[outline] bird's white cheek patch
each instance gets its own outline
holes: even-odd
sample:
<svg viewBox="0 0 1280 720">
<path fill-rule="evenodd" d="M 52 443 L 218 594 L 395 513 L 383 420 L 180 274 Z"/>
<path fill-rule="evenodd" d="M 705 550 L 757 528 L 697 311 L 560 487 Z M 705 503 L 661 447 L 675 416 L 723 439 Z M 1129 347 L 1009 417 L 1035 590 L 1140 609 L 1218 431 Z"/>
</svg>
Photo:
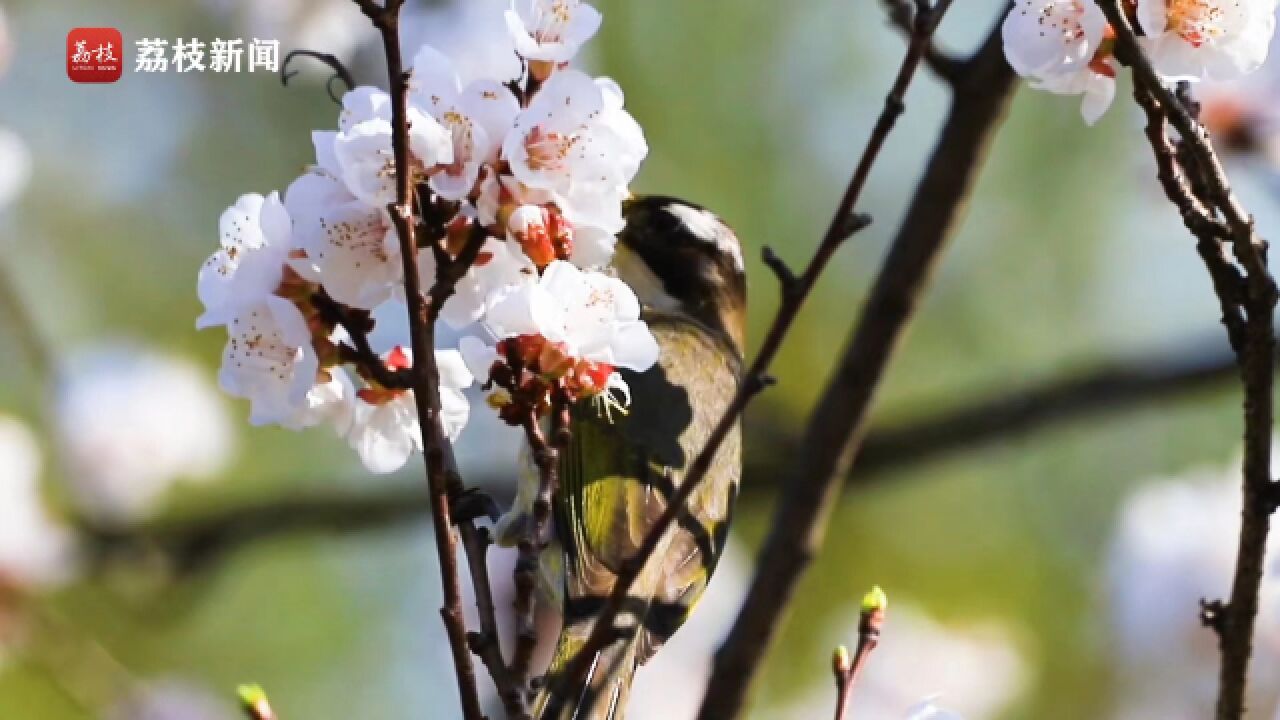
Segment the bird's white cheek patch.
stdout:
<svg viewBox="0 0 1280 720">
<path fill-rule="evenodd" d="M 741 272 L 745 267 L 739 244 L 731 232 L 716 215 L 709 211 L 680 204 L 669 204 L 664 209 L 674 217 L 681 221 L 692 234 L 706 242 L 715 245 L 720 252 L 730 257 L 736 269 Z"/>
</svg>

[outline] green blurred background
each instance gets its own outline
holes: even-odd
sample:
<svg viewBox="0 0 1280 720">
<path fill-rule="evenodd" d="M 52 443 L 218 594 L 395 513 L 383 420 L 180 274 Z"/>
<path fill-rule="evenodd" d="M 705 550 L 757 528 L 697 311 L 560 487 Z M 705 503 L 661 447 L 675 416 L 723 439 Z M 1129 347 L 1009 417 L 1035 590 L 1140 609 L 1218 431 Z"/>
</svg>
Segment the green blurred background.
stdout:
<svg viewBox="0 0 1280 720">
<path fill-rule="evenodd" d="M 194 331 L 196 269 L 215 246 L 217 215 L 241 193 L 283 188 L 310 158 L 309 131 L 335 123 L 320 69 L 286 89 L 270 74 L 134 74 L 132 42 L 141 37 L 251 37 L 234 12 L 213 4 L 104 0 L 92 3 L 6 2 L 16 56 L 0 87 L 0 122 L 25 137 L 36 161 L 33 185 L 0 223 L 2 260 L 50 344 L 59 351 L 121 336 L 199 360 L 213 377 L 224 338 Z M 1098 415 L 918 463 L 898 463 L 840 502 L 824 553 L 810 570 L 755 701 L 760 714 L 826 686 L 832 634 L 872 582 L 944 622 L 999 621 L 1010 630 L 1029 670 L 1024 688 L 1003 718 L 1107 717 L 1115 703 L 1114 660 L 1102 586 L 1108 540 L 1122 499 L 1147 478 L 1228 460 L 1238 443 L 1237 393 L 1229 383 L 1194 395 Z M 1122 101 L 1095 129 L 1081 123 L 1074 100 L 1021 90 L 995 145 L 970 209 L 891 371 L 874 415 L 877 426 L 903 422 L 1119 358 L 1175 352 L 1189 343 L 1220 341 L 1211 291 L 1192 245 L 1152 181 L 1135 112 Z M 246 679 L 267 685 L 284 715 L 293 719 L 449 717 L 454 695 L 442 660 L 434 554 L 425 525 L 337 537 L 293 536 L 253 546 L 199 577 L 168 584 L 143 567 L 81 582 L 40 601 L 56 628 L 34 638 L 49 645 L 0 668 L 0 718 L 53 720 L 94 716 L 67 694 L 66 685 L 110 684 L 103 662 L 140 677 L 183 676 L 223 693 Z M 715 209 L 739 231 L 750 259 L 752 325 L 758 338 L 777 300 L 773 282 L 757 257 L 766 243 L 797 266 L 809 257 L 878 111 L 904 45 L 876 3 L 820 0 L 789 4 L 746 0 L 598 0 L 606 20 L 588 64 L 619 81 L 652 146 L 636 189 L 686 197 Z M 798 431 L 826 379 L 924 163 L 948 99 L 944 87 L 927 75 L 918 81 L 861 206 L 876 222 L 840 252 L 775 367 L 782 386 L 760 398 L 747 420 L 749 467 L 765 467 Z M 239 453 L 220 482 L 175 494 L 167 513 L 192 514 L 259 499 L 417 487 L 417 464 L 392 479 L 366 477 L 353 454 L 325 433 L 253 429 L 238 421 Z M 63 74 L 64 33 L 74 26 L 117 26 L 128 46 L 124 80 L 107 86 L 74 86 Z M 0 319 L 0 408 L 39 427 L 47 415 L 48 393 Z M 965 50 L 988 31 L 1000 4 L 960 2 L 942 25 L 943 45 Z M 772 517 L 772 491 L 749 492 L 738 514 L 737 537 L 755 548 Z M 1246 165 L 1240 182 L 1265 228 L 1274 214 L 1265 172 Z M 352 9 L 348 33 L 367 44 L 374 37 Z M 381 82 L 375 62 L 353 63 L 362 82 Z M 744 480 L 749 487 L 766 488 L 773 479 L 758 471 Z M 485 436 L 473 426 L 464 435 L 464 452 Z"/>
</svg>

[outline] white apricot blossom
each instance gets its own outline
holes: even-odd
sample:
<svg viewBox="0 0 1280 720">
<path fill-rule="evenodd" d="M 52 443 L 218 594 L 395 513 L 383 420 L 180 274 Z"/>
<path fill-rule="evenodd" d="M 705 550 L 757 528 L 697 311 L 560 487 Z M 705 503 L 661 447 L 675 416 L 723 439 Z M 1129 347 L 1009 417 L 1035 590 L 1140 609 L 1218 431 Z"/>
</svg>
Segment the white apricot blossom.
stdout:
<svg viewBox="0 0 1280 720">
<path fill-rule="evenodd" d="M 1276 0 L 1137 0 L 1137 18 L 1144 33 L 1143 43 L 1156 70 L 1170 80 L 1231 80 L 1255 71 L 1264 64 L 1275 28 Z"/>
<path fill-rule="evenodd" d="M 603 18 L 594 7 L 579 0 L 512 0 L 511 5 L 505 16 L 508 29 L 515 43 L 516 51 L 527 60 L 561 63 L 567 62 L 575 56 L 583 44 L 597 33 Z"/>
<path fill-rule="evenodd" d="M 385 91 L 372 86 L 358 86 L 345 93 L 342 98 L 342 109 L 339 114 L 338 127 L 340 132 L 349 132 L 357 125 L 372 120 L 382 120 L 390 122 L 392 118 L 392 103 L 390 95 Z"/>
<path fill-rule="evenodd" d="M 1014 71 L 1031 81 L 1032 86 L 1055 94 L 1083 96 L 1081 113 L 1088 124 L 1095 124 L 1115 98 L 1115 70 L 1105 46 L 1108 28 L 1104 15 L 1093 0 L 1018 0 L 1002 25 L 1002 36 L 1005 56 Z"/>
<path fill-rule="evenodd" d="M 432 116 L 449 133 L 452 140 L 452 161 L 431 176 L 430 183 L 432 189 L 444 199 L 463 200 L 474 190 L 483 163 L 496 161 L 504 134 L 511 127 L 520 108 L 518 101 L 508 88 L 495 80 L 476 80 L 463 88 L 450 60 L 434 48 L 424 45 L 415 56 L 410 80 L 411 100 L 416 106 Z"/>
<path fill-rule="evenodd" d="M 475 203 L 481 221 L 486 224 L 500 224 L 499 214 L 506 217 L 507 237 L 522 247 L 532 261 L 538 252 L 544 255 L 550 250 L 554 251 L 552 234 L 563 234 L 564 240 L 570 248 L 569 261 L 583 269 L 601 269 L 613 259 L 613 251 L 618 242 L 617 235 L 591 224 L 573 224 L 557 213 L 550 211 L 554 206 L 554 198 L 549 191 L 535 190 L 511 176 L 489 176 L 481 184 L 480 199 Z M 543 259 L 544 266 L 550 259 Z"/>
<path fill-rule="evenodd" d="M 400 281 L 403 271 L 395 229 L 385 208 L 369 205 L 355 197 L 340 179 L 340 172 L 332 153 L 335 132 L 315 132 L 313 136 L 318 164 L 293 182 L 285 193 L 285 204 L 294 220 L 295 253 L 290 265 L 305 279 L 321 284 L 333 299 L 356 308 L 371 309 L 389 298 Z"/>
<path fill-rule="evenodd" d="M 362 120 L 339 130 L 334 139 L 333 152 L 341 178 L 353 195 L 369 205 L 382 208 L 396 199 L 396 176 L 391 123 L 379 110 L 371 118 Z M 410 163 L 415 182 L 427 177 L 436 166 L 449 164 L 454 161 L 452 134 L 432 117 L 412 105 L 407 110 Z M 367 97 L 378 97 L 373 92 Z"/>
<path fill-rule="evenodd" d="M 1089 126 L 1097 123 L 1113 103 L 1116 93 L 1116 82 L 1113 70 L 1108 66 L 1105 72 L 1097 72 L 1091 67 L 1069 75 L 1048 76 L 1032 84 L 1032 87 L 1061 95 L 1081 95 L 1081 115 Z"/>
<path fill-rule="evenodd" d="M 579 225 L 573 228 L 573 248 L 570 257 L 570 261 L 577 266 L 584 269 L 599 269 L 609 264 L 614 254 L 618 238 L 613 234 L 601 228 L 588 225 Z"/>
<path fill-rule="evenodd" d="M 366 469 L 373 473 L 382 474 L 393 472 L 403 467 L 413 453 L 422 451 L 423 444 L 413 390 L 366 390 L 360 392 L 347 439 L 360 458 Z M 458 350 L 436 350 L 436 362 L 440 379 L 441 418 L 450 441 L 456 440 L 465 426 L 470 414 L 469 403 L 461 391 L 474 382 Z M 412 363 L 411 352 L 397 346 L 383 357 L 387 366 L 393 369 L 408 368 Z"/>
<path fill-rule="evenodd" d="M 564 214 L 572 223 L 592 225 L 614 234 L 622 229 L 621 203 L 647 149 L 638 127 L 622 107 L 622 98 L 610 82 L 599 83 L 584 73 L 572 69 L 556 72 L 516 119 L 515 126 L 504 141 L 503 154 L 517 180 L 529 187 L 550 191 Z"/>
<path fill-rule="evenodd" d="M 312 427 L 328 423 L 338 435 L 345 436 L 353 423 L 356 404 L 356 389 L 347 371 L 342 366 L 319 370 L 315 384 L 308 391 L 304 399 L 294 409 L 290 424 L 299 427 Z"/>
<path fill-rule="evenodd" d="M 459 329 L 478 321 L 484 316 L 490 300 L 502 289 L 514 286 L 536 275 L 536 269 L 531 261 L 514 243 L 491 237 L 486 240 L 476 261 L 455 287 L 455 291 L 441 309 L 440 317 L 451 327 Z M 418 255 L 419 274 L 424 278 L 434 278 L 436 271 L 435 259 L 431 251 L 420 251 Z"/>
<path fill-rule="evenodd" d="M 311 330 L 298 308 L 291 301 L 275 296 L 270 296 L 261 302 L 242 309 L 228 324 L 229 339 L 225 348 L 219 376 L 219 384 L 228 394 L 250 400 L 250 422 L 254 425 L 277 424 L 294 429 L 304 427 L 313 417 L 308 395 L 316 384 L 318 360 L 312 345 Z"/>
<path fill-rule="evenodd" d="M 486 173 L 480 184 L 480 191 L 475 203 L 478 218 L 485 226 L 502 224 L 500 216 L 514 207 L 525 205 L 548 205 L 554 203 L 554 196 L 550 191 L 540 188 L 534 188 L 527 186 L 511 175 L 501 175 L 492 171 Z"/>
<path fill-rule="evenodd" d="M 262 302 L 269 295 L 275 292 L 281 283 L 283 268 L 291 247 L 291 220 L 277 193 L 273 192 L 265 198 L 261 194 L 252 193 L 241 196 L 234 205 L 223 212 L 219 222 L 221 248 L 206 261 L 199 272 L 197 290 L 206 311 L 197 319 L 197 328 L 206 328 L 225 324 L 243 308 Z"/>
<path fill-rule="evenodd" d="M 640 305 L 633 290 L 619 279 L 602 273 L 583 271 L 568 262 L 557 261 L 549 264 L 542 275 L 509 289 L 491 305 L 484 321 L 488 329 L 499 339 L 525 335 L 538 335 L 553 343 L 563 343 L 565 353 L 570 357 L 643 372 L 657 362 L 659 347 L 647 325 L 640 318 Z"/>
</svg>

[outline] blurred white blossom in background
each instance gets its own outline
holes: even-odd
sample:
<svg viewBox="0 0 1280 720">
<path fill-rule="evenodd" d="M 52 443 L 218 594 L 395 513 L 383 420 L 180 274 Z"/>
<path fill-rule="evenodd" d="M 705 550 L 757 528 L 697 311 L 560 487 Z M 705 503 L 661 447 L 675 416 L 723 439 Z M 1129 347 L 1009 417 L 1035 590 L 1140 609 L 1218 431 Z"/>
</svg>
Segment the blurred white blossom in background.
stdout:
<svg viewBox="0 0 1280 720">
<path fill-rule="evenodd" d="M 350 0 L 277 0 L 271 3 L 248 0 L 205 0 L 205 6 L 213 15 L 230 23 L 240 36 L 280 40 L 281 61 L 289 51 L 300 49 L 332 54 L 347 64 L 358 79 L 376 79 L 383 85 L 385 72 L 380 52 L 374 52 L 377 36 L 369 28 L 356 4 Z M 508 0 L 427 0 L 407 3 L 400 20 L 402 45 L 407 49 L 430 45 L 452 59 L 463 84 L 481 78 L 517 79 L 523 69 L 515 51 L 515 43 L 507 31 L 504 12 L 509 6 Z M 321 67 L 299 65 L 305 76 L 323 80 L 330 74 Z"/>
<path fill-rule="evenodd" d="M 906 720 L 964 720 L 961 715 L 939 706 L 936 704 L 934 699 L 930 699 L 910 708 L 906 715 Z"/>
<path fill-rule="evenodd" d="M 1241 506 L 1240 459 L 1223 468 L 1212 468 L 1157 482 L 1138 491 L 1124 506 L 1111 548 L 1107 572 L 1107 592 L 1123 707 L 1117 716 L 1126 720 L 1149 720 L 1211 716 L 1217 689 L 1218 648 L 1215 635 L 1199 623 L 1199 600 L 1225 597 L 1229 592 L 1235 562 Z M 1267 558 L 1268 573 L 1262 585 L 1249 686 L 1249 707 L 1264 711 L 1257 717 L 1268 716 L 1275 710 L 1280 681 L 1273 671 L 1280 659 L 1280 587 L 1273 581 L 1277 559 L 1273 544 Z"/>
<path fill-rule="evenodd" d="M 872 653 L 852 693 L 848 717 L 881 720 L 901 718 L 943 720 L 995 718 L 1001 716 L 1028 686 L 1030 670 L 1010 628 L 996 620 L 959 624 L 941 624 L 910 603 L 896 601 L 888 610 L 879 645 Z M 761 716 L 778 720 L 830 716 L 834 709 L 836 690 L 828 668 L 828 656 L 813 659 L 815 687 L 798 702 L 771 709 Z M 843 642 L 851 647 L 856 643 L 860 611 L 853 603 L 849 617 L 822 636 L 831 638 L 833 645 Z"/>
<path fill-rule="evenodd" d="M 27 428 L 16 420 L 0 415 L 0 587 L 15 587 L 21 589 L 46 589 L 69 580 L 75 570 L 75 549 L 72 534 L 50 515 L 41 493 L 40 483 L 41 463 L 40 451 L 34 436 Z"/>
<path fill-rule="evenodd" d="M 0 211 L 12 204 L 20 195 L 30 181 L 32 166 L 30 150 L 20 136 L 8 129 L 0 127 Z"/>
<path fill-rule="evenodd" d="M 1206 85 L 1195 95 L 1201 106 L 1201 119 L 1222 151 L 1236 155 L 1255 157 L 1263 162 L 1273 171 L 1280 169 L 1280 69 L 1276 62 L 1267 64 L 1258 72 L 1236 81 Z M 1270 52 L 1275 55 L 1278 43 L 1273 38 Z"/>
<path fill-rule="evenodd" d="M 453 0 L 446 2 L 409 5 L 404 11 L 401 34 L 404 47 L 411 48 L 429 45 L 451 59 L 460 80 L 464 85 L 480 78 L 514 80 L 522 73 L 522 65 L 515 49 L 515 41 L 507 31 L 503 13 L 509 6 L 508 0 Z"/>
<path fill-rule="evenodd" d="M 180 679 L 166 678 L 149 682 L 133 692 L 121 702 L 107 711 L 102 720 L 235 720 L 241 716 L 224 701 L 204 688 Z"/>
<path fill-rule="evenodd" d="M 8 129 L 0 127 L 0 212 L 13 203 L 26 187 L 30 179 L 32 163 L 30 150 L 20 136 Z M 0 77 L 7 71 L 12 53 L 12 46 L 8 28 L 8 22 L 3 6 L 0 6 Z"/>
<path fill-rule="evenodd" d="M 0 75 L 2 75 L 8 68 L 12 53 L 12 46 L 9 32 L 8 19 L 3 6 L 0 6 Z"/>
<path fill-rule="evenodd" d="M 180 481 L 208 481 L 225 469 L 233 454 L 235 439 L 226 404 L 202 369 L 186 360 L 152 351 L 122 346 L 104 346 L 79 352 L 70 359 L 59 381 L 55 406 L 57 439 L 65 460 L 62 476 L 76 505 L 90 517 L 110 523 L 137 519 L 153 511 L 171 488 Z"/>
<path fill-rule="evenodd" d="M 205 6 L 215 15 L 231 23 L 235 32 L 242 37 L 279 40 L 281 62 L 287 53 L 295 49 L 305 49 L 332 54 L 341 59 L 350 60 L 362 43 L 371 42 L 375 37 L 356 4 L 350 0 L 273 0 L 269 2 L 246 0 L 205 0 Z"/>
</svg>

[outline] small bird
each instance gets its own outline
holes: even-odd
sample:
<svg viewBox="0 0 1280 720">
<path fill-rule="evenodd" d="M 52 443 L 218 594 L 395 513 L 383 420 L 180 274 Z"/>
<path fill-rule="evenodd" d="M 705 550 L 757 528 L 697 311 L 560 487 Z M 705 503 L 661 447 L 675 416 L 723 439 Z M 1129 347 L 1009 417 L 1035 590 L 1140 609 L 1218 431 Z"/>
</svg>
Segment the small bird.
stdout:
<svg viewBox="0 0 1280 720">
<path fill-rule="evenodd" d="M 741 474 L 741 437 L 736 428 L 721 446 L 710 471 L 688 503 L 688 512 L 667 534 L 630 590 L 630 601 L 616 623 L 631 629 L 595 657 L 586 685 L 557 697 L 555 678 L 586 639 L 626 560 L 636 553 L 730 403 L 742 379 L 746 307 L 746 280 L 739 241 L 731 229 L 710 211 L 675 198 L 650 196 L 633 199 L 624 204 L 625 227 L 620 234 L 614 265 L 619 277 L 635 290 L 661 351 L 657 365 L 642 373 L 622 372 L 633 397 L 628 413 L 609 417 L 588 402 L 572 409 L 571 442 L 561 456 L 559 490 L 552 502 L 556 544 L 543 553 L 543 577 L 557 583 L 563 610 L 563 626 L 543 690 L 535 703 L 535 716 L 544 720 L 622 720 L 634 674 L 682 626 L 704 591 L 723 551 Z"/>
</svg>

